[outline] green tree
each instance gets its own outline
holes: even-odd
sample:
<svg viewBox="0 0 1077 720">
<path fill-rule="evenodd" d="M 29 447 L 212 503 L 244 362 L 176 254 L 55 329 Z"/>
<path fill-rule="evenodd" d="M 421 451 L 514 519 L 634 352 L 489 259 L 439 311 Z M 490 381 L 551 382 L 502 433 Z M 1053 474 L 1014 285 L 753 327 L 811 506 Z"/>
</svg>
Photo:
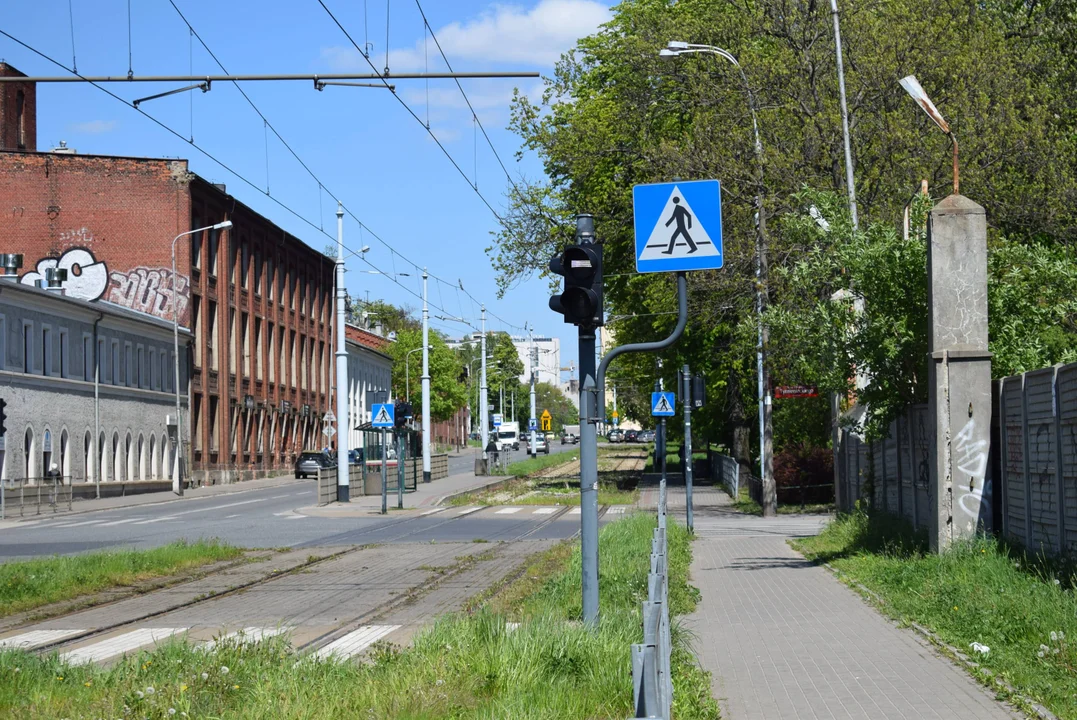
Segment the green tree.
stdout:
<svg viewBox="0 0 1077 720">
<path fill-rule="evenodd" d="M 559 433 L 566 424 L 579 424 L 579 411 L 558 387 L 548 382 L 537 382 L 536 387 L 536 418 L 541 429 L 541 422 L 540 418 L 544 410 L 548 410 L 551 416 L 551 432 Z M 520 423 L 521 430 L 526 431 L 530 417 L 530 389 L 528 384 L 524 383 L 521 387 L 522 397 L 518 394 L 517 399 L 517 406 L 516 421 Z"/>
<path fill-rule="evenodd" d="M 431 332 L 429 338 L 433 349 L 429 351 L 431 418 L 436 421 L 446 420 L 467 403 L 467 393 L 463 378 L 463 370 L 456 354 L 447 345 L 439 333 Z M 404 328 L 398 331 L 397 340 L 389 346 L 388 351 L 393 359 L 392 381 L 394 395 L 403 399 L 410 384 L 411 401 L 415 415 L 419 415 L 422 409 L 421 377 L 422 373 L 421 352 L 416 352 L 406 361 L 407 352 L 422 347 L 422 329 Z"/>
<path fill-rule="evenodd" d="M 510 412 L 512 391 L 516 390 L 517 408 L 519 410 L 521 398 L 526 399 L 525 391 L 521 390 L 520 376 L 524 373 L 524 366 L 509 334 L 501 332 L 487 334 L 487 354 L 489 358 L 487 365 L 487 383 L 490 403 L 494 404 L 495 412 L 500 412 L 500 394 L 503 386 L 505 395 L 505 412 L 507 416 Z"/>
</svg>

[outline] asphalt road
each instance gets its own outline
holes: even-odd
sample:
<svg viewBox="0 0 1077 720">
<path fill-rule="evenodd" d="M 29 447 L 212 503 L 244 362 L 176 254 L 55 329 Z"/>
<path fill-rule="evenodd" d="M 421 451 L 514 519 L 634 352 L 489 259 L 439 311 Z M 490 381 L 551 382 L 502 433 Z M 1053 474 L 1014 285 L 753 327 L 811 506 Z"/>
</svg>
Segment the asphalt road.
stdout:
<svg viewBox="0 0 1077 720">
<path fill-rule="evenodd" d="M 474 471 L 474 459 L 479 455 L 479 448 L 468 448 L 458 457 L 450 455 L 448 474 L 452 475 Z M 578 451 L 578 444 L 570 444 L 562 445 L 559 439 L 555 439 L 550 445 L 550 454 L 557 454 L 567 452 Z M 509 463 L 527 459 L 526 443 L 521 443 L 521 450 L 510 452 Z"/>
<path fill-rule="evenodd" d="M 325 518 L 295 513 L 296 509 L 316 504 L 316 487 L 311 479 L 288 485 L 197 499 L 176 499 L 156 504 L 113 509 L 26 522 L 0 530 L 0 561 L 45 555 L 77 553 L 112 547 L 151 548 L 182 539 L 217 538 L 233 545 L 255 548 L 409 542 L 538 539 L 568 538 L 578 531 L 580 516 L 568 508 L 520 506 L 514 512 L 502 507 L 428 508 L 389 512 L 386 516 L 374 513 L 352 518 Z M 551 447 L 551 453 L 563 449 L 559 445 Z"/>
</svg>

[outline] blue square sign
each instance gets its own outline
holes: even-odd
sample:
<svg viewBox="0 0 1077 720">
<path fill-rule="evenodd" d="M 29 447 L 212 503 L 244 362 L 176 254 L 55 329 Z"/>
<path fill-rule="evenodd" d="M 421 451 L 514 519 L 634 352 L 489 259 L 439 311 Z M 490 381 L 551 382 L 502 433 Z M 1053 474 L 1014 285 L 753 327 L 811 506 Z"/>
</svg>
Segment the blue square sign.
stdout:
<svg viewBox="0 0 1077 720">
<path fill-rule="evenodd" d="M 675 394 L 672 392 L 652 392 L 652 416 L 663 417 L 671 417 L 675 415 Z"/>
<path fill-rule="evenodd" d="M 377 428 L 392 428 L 395 424 L 395 406 L 389 402 L 384 404 L 374 404 L 371 406 L 372 418 L 372 427 Z"/>
<path fill-rule="evenodd" d="M 723 253 L 720 184 L 718 180 L 698 180 L 633 186 L 633 197 L 637 271 L 641 273 L 721 269 L 724 261 Z"/>
</svg>

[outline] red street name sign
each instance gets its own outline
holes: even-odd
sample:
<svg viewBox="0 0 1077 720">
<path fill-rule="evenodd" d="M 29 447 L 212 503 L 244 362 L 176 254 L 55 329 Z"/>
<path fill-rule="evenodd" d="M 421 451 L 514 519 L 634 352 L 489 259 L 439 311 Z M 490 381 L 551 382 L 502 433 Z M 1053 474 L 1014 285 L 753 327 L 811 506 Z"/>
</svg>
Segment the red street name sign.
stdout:
<svg viewBox="0 0 1077 720">
<path fill-rule="evenodd" d="M 775 399 L 786 399 L 809 398 L 818 397 L 817 386 L 801 386 L 777 386 L 775 389 Z"/>
</svg>

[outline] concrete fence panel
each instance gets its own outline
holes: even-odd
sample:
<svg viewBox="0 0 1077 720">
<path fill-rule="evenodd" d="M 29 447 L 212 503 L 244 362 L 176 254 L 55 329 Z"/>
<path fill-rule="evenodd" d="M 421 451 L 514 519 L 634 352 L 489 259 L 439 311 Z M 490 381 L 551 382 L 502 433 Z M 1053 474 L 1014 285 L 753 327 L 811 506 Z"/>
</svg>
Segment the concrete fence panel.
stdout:
<svg viewBox="0 0 1077 720">
<path fill-rule="evenodd" d="M 1026 373 L 1024 393 L 1025 397 L 1026 419 L 1024 426 L 1027 439 L 1028 461 L 1026 467 L 1029 479 L 1025 486 L 1029 489 L 1028 502 L 1031 517 L 1031 547 L 1048 551 L 1060 549 L 1060 510 L 1056 447 L 1056 426 L 1054 394 L 1055 367 Z"/>
<path fill-rule="evenodd" d="M 1061 473 L 1062 500 L 1064 509 L 1064 531 L 1063 535 L 1064 547 L 1068 552 L 1077 552 L 1077 363 L 1058 368 L 1056 379 L 1056 401 L 1058 408 L 1058 429 L 1057 438 L 1059 462 Z"/>
</svg>

